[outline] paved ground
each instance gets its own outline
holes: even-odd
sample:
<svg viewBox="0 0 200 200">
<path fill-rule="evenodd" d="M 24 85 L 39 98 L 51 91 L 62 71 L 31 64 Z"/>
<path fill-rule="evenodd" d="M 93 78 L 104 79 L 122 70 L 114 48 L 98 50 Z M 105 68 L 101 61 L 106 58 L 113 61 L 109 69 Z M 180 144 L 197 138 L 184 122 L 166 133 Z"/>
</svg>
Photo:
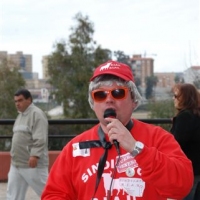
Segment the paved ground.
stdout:
<svg viewBox="0 0 200 200">
<path fill-rule="evenodd" d="M 31 188 L 29 188 L 26 195 L 26 200 L 40 200 L 40 199 L 36 194 Z M 6 200 L 6 191 L 7 183 L 4 183 L 0 182 L 0 200 Z"/>
</svg>

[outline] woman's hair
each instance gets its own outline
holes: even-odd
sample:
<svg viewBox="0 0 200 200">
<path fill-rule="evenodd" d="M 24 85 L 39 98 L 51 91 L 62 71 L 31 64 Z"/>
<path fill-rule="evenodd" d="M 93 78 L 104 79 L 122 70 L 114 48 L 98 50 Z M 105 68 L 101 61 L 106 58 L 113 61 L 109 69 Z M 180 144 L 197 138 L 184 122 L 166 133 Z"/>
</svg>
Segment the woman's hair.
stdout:
<svg viewBox="0 0 200 200">
<path fill-rule="evenodd" d="M 137 89 L 134 83 L 135 82 L 130 81 L 126 81 L 118 77 L 113 75 L 106 74 L 97 77 L 92 81 L 91 81 L 89 85 L 88 98 L 89 103 L 91 108 L 93 108 L 93 106 L 94 102 L 92 97 L 91 94 L 92 91 L 101 87 L 102 86 L 110 86 L 114 83 L 115 83 L 119 86 L 123 86 L 127 87 L 130 91 L 131 95 L 131 97 L 136 104 L 135 110 L 138 107 L 142 99 L 142 98 Z"/>
<path fill-rule="evenodd" d="M 200 94 L 194 85 L 187 83 L 177 83 L 173 88 L 173 92 L 177 91 L 176 96 L 177 100 L 178 98 L 178 112 L 186 109 L 190 110 L 195 114 L 196 114 L 200 115 Z"/>
</svg>

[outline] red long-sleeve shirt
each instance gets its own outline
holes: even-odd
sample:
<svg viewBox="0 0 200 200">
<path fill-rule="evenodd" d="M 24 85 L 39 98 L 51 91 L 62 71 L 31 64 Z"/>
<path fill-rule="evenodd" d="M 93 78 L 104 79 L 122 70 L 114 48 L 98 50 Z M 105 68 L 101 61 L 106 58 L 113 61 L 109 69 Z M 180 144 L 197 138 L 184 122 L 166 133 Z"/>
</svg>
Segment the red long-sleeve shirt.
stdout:
<svg viewBox="0 0 200 200">
<path fill-rule="evenodd" d="M 134 127 L 130 130 L 134 138 L 139 141 L 143 142 L 145 146 L 142 152 L 134 158 L 127 152 L 120 148 L 121 154 L 120 161 L 117 166 L 117 170 L 112 184 L 111 197 L 110 199 L 114 200 L 118 199 L 123 200 L 156 200 L 181 199 L 189 193 L 193 183 L 193 174 L 191 162 L 184 154 L 177 142 L 171 134 L 157 126 L 146 124 L 137 120 L 133 120 Z M 104 152 L 103 147 L 79 150 L 79 142 L 90 140 L 98 140 L 98 124 L 92 128 L 79 135 L 70 141 L 64 148 L 55 162 L 52 168 L 45 188 L 42 195 L 42 200 L 89 200 L 93 197 L 96 181 L 96 177 L 99 160 Z M 117 153 L 115 148 L 113 145 L 112 148 L 108 150 L 108 156 L 99 186 L 94 197 L 94 200 L 106 200 L 108 195 L 108 190 L 110 189 L 111 179 L 117 157 Z M 130 176 L 127 172 L 129 168 L 132 171 Z"/>
</svg>

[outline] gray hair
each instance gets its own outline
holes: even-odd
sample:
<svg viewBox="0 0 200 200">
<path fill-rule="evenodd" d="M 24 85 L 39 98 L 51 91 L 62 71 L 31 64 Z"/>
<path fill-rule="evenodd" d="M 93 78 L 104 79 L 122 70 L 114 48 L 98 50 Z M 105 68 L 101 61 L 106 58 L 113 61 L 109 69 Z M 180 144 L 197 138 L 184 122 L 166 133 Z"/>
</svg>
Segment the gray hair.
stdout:
<svg viewBox="0 0 200 200">
<path fill-rule="evenodd" d="M 138 107 L 142 99 L 141 95 L 140 95 L 134 82 L 130 81 L 126 81 L 116 76 L 107 74 L 106 75 L 102 75 L 97 77 L 92 81 L 90 82 L 89 86 L 88 97 L 88 101 L 90 105 L 91 108 L 93 108 L 94 101 L 93 100 L 91 93 L 92 91 L 101 87 L 102 86 L 111 86 L 113 83 L 114 82 L 119 86 L 124 86 L 128 88 L 130 92 L 132 100 L 136 103 L 136 105 L 135 110 Z"/>
</svg>

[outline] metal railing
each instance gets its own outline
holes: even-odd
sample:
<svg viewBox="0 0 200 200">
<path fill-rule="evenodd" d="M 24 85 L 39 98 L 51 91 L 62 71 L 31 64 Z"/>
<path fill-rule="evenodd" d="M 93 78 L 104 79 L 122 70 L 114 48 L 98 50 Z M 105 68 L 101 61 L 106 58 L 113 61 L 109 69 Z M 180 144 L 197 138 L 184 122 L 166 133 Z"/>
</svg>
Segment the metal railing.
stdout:
<svg viewBox="0 0 200 200">
<path fill-rule="evenodd" d="M 83 124 L 81 125 L 88 124 L 94 125 L 97 124 L 99 121 L 96 119 L 70 119 L 54 120 L 50 120 L 52 119 L 48 120 L 50 126 L 51 125 L 72 125 Z M 146 123 L 153 124 L 170 124 L 172 123 L 171 119 L 167 118 L 163 119 L 137 119 L 139 120 Z M 13 125 L 15 120 L 16 119 L 1 119 L 0 121 L 0 125 Z M 76 136 L 77 135 L 71 135 L 65 134 L 67 135 L 49 135 L 49 138 L 72 138 Z M 7 139 L 5 138 L 10 138 L 13 136 L 9 135 L 0 135 L 0 139 L 2 138 Z"/>
</svg>

